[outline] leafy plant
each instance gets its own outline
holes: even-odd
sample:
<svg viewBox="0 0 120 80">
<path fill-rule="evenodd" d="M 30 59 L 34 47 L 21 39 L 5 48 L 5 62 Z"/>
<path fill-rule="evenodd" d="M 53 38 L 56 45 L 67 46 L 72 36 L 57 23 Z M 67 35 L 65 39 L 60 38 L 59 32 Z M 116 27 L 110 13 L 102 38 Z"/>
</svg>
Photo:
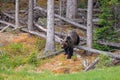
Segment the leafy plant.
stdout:
<svg viewBox="0 0 120 80">
<path fill-rule="evenodd" d="M 97 44 L 99 43 L 95 43 L 94 42 L 93 47 L 99 50 L 108 51 L 115 49 L 114 48 L 109 46 L 103 45 Z"/>
<path fill-rule="evenodd" d="M 25 55 L 27 54 L 27 49 L 22 45 L 24 44 L 18 43 L 13 43 L 8 45 L 4 47 L 2 48 L 4 48 L 4 52 L 8 54 L 8 55 L 12 57 L 12 56 Z"/>
<path fill-rule="evenodd" d="M 3 69 L 1 70 L 5 69 L 10 68 L 10 63 L 11 61 L 9 56 L 4 53 L 0 55 L 0 69 Z"/>
<path fill-rule="evenodd" d="M 101 54 L 99 57 L 99 61 L 96 67 L 99 68 L 104 68 L 110 66 L 111 62 L 111 58 L 109 56 Z"/>
<path fill-rule="evenodd" d="M 45 47 L 45 40 L 44 39 L 36 38 L 35 44 L 35 48 L 39 51 Z"/>
<path fill-rule="evenodd" d="M 28 56 L 27 61 L 29 64 L 32 64 L 36 66 L 38 65 L 37 52 L 33 52 Z"/>
</svg>

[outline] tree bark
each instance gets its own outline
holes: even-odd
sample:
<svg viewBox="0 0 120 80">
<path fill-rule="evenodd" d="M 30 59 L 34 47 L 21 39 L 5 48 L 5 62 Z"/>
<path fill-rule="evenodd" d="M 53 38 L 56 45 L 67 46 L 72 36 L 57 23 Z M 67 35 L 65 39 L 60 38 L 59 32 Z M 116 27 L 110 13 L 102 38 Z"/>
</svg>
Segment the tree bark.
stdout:
<svg viewBox="0 0 120 80">
<path fill-rule="evenodd" d="M 54 52 L 55 50 L 55 41 L 54 28 L 54 0 L 48 0 L 47 3 L 47 36 L 45 49 L 45 53 L 48 52 Z"/>
<path fill-rule="evenodd" d="M 38 6 L 37 5 L 37 0 L 34 0 L 34 7 Z"/>
<path fill-rule="evenodd" d="M 93 10 L 93 0 L 88 0 L 88 4 L 87 15 L 87 46 L 88 48 L 92 48 L 92 45 L 93 41 L 92 43 L 93 39 L 93 35 L 91 34 L 93 34 L 92 29 L 93 31 L 93 25 L 92 20 L 93 12 L 92 14 Z M 88 55 L 90 55 L 91 54 L 88 50 Z"/>
<path fill-rule="evenodd" d="M 33 7 L 34 3 L 33 5 L 33 0 L 29 0 L 29 4 L 28 17 L 28 30 L 32 31 L 33 29 Z"/>
<path fill-rule="evenodd" d="M 15 7 L 15 23 L 17 29 L 19 26 L 19 0 L 16 0 Z"/>
<path fill-rule="evenodd" d="M 77 11 L 77 0 L 67 0 L 67 4 L 66 13 L 66 18 L 73 19 L 76 17 Z"/>
</svg>

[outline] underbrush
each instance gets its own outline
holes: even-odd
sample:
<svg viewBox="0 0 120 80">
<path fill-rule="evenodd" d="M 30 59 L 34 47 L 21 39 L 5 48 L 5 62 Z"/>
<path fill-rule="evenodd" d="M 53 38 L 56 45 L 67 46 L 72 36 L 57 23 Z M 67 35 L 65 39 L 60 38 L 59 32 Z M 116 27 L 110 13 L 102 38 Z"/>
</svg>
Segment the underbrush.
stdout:
<svg viewBox="0 0 120 80">
<path fill-rule="evenodd" d="M 37 58 L 38 52 L 35 48 L 34 50 L 32 49 L 27 48 L 29 47 L 24 47 L 26 46 L 20 43 L 13 43 L 11 44 L 10 44 L 6 46 L 2 47 L 3 52 L 0 56 L 0 64 L 1 62 L 0 67 L 1 65 L 0 69 L 6 69 L 15 68 L 21 65 L 27 64 L 31 64 L 37 66 L 38 63 Z"/>
<path fill-rule="evenodd" d="M 96 68 L 100 69 L 104 69 L 104 68 L 113 66 L 112 61 L 112 60 L 109 56 L 101 54 L 100 56 L 99 54 L 99 61 L 97 65 L 96 64 Z"/>
</svg>

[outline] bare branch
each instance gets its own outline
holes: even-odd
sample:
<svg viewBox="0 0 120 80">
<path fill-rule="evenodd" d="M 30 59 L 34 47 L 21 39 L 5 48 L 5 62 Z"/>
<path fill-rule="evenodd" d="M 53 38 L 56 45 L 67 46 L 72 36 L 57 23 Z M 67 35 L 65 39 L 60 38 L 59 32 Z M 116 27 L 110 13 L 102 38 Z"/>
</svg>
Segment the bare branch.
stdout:
<svg viewBox="0 0 120 80">
<path fill-rule="evenodd" d="M 63 52 L 64 50 L 63 49 L 52 53 L 51 53 L 38 57 L 38 59 L 43 59 L 54 56 L 55 55 L 57 55 Z"/>
<path fill-rule="evenodd" d="M 9 23 L 5 21 L 0 20 L 0 23 L 8 25 L 14 28 L 15 28 L 15 25 L 11 23 Z"/>
<path fill-rule="evenodd" d="M 9 26 L 8 24 L 7 26 L 3 28 L 0 32 L 2 32 L 6 30 Z"/>
<path fill-rule="evenodd" d="M 96 58 L 88 67 L 86 67 L 84 71 L 87 71 L 94 68 L 97 63 L 98 63 L 99 59 L 100 58 Z"/>
</svg>

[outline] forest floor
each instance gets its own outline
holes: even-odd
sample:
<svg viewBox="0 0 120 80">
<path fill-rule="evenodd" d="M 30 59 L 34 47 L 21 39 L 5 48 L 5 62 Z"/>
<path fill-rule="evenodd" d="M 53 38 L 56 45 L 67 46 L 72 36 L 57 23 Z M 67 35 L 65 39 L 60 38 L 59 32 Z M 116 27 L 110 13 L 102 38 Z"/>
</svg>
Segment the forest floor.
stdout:
<svg viewBox="0 0 120 80">
<path fill-rule="evenodd" d="M 87 61 L 89 62 L 87 63 L 91 63 L 96 57 L 96 55 L 91 56 L 87 56 L 85 55 L 83 50 L 78 50 L 80 51 L 74 52 L 82 55 L 80 57 L 76 57 L 75 55 L 71 58 L 73 59 L 66 59 L 66 57 L 68 56 L 64 55 L 64 52 L 51 58 L 47 58 L 47 59 L 41 61 L 40 59 L 38 66 L 34 70 L 34 71 L 41 72 L 47 70 L 48 70 L 54 73 L 69 73 L 78 72 L 84 70 L 84 68 L 85 68 L 83 64 L 85 59 Z M 11 32 L 3 32 L 5 33 L 0 33 L 0 44 L 4 45 L 2 46 L 8 45 L 12 43 L 21 43 L 26 46 L 27 44 L 29 47 L 29 49 L 33 49 L 31 48 L 33 47 L 36 40 L 36 36 L 31 35 L 27 33 L 19 32 L 15 33 Z M 20 66 L 15 68 L 15 70 L 22 70 L 26 65 L 22 66 Z M 41 52 L 40 50 L 38 56 L 39 58 L 39 55 L 43 53 L 44 48 L 42 50 L 41 48 Z"/>
</svg>

